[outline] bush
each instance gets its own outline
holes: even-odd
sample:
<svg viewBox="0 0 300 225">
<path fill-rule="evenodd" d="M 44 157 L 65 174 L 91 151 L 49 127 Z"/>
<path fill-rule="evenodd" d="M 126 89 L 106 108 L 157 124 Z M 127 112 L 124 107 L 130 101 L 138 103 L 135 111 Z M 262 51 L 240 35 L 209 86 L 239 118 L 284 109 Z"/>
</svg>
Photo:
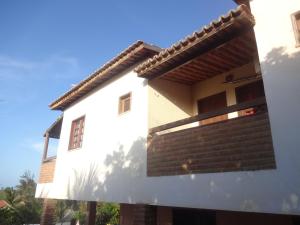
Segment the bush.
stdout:
<svg viewBox="0 0 300 225">
<path fill-rule="evenodd" d="M 118 225 L 119 223 L 119 210 L 120 212 L 119 206 L 118 204 L 110 203 L 98 203 L 97 208 L 96 221 L 96 225 L 108 225 L 106 224 L 114 225 Z"/>
</svg>

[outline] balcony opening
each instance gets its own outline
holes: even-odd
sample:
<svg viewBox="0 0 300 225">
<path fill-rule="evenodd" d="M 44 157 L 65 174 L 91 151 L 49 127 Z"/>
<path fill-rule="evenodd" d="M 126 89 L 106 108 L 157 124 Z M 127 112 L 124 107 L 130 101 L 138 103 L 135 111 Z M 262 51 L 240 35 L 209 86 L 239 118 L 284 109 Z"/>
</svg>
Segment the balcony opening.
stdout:
<svg viewBox="0 0 300 225">
<path fill-rule="evenodd" d="M 137 69 L 138 75 L 148 79 L 149 89 L 149 133 L 147 159 L 147 170 L 148 176 L 163 176 L 198 173 L 244 171 L 274 169 L 276 168 L 270 125 L 256 43 L 251 14 L 245 7 L 239 9 L 241 14 L 231 14 L 228 21 L 221 19 L 202 31 L 191 35 L 153 58 Z"/>
<path fill-rule="evenodd" d="M 53 138 L 49 138 L 49 141 L 48 146 L 46 159 L 53 158 L 55 158 L 57 154 L 57 150 L 59 141 L 59 139 Z"/>
<path fill-rule="evenodd" d="M 195 56 L 187 62 L 174 65 L 175 67 L 153 78 L 149 79 L 150 92 L 149 97 L 150 106 L 149 111 L 149 129 L 169 123 L 221 109 L 225 107 L 236 105 L 260 98 L 265 98 L 263 83 L 254 33 L 253 29 L 249 28 L 246 32 L 237 35 L 233 38 L 206 52 Z M 172 129 L 164 132 L 174 131 L 201 125 L 206 125 L 255 113 L 254 108 L 233 111 L 200 121 Z"/>
<path fill-rule="evenodd" d="M 63 117 L 61 116 L 47 129 L 44 135 L 45 139 L 44 149 L 43 156 L 43 161 L 48 161 L 56 158 L 57 151 L 59 139 L 60 137 L 62 123 Z"/>
</svg>

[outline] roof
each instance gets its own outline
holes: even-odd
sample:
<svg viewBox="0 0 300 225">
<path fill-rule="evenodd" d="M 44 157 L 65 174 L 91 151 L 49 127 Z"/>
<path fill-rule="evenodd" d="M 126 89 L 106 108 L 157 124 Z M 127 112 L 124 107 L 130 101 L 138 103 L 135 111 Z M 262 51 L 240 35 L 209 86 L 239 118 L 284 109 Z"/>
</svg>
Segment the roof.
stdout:
<svg viewBox="0 0 300 225">
<path fill-rule="evenodd" d="M 158 53 L 161 49 L 155 46 L 147 44 L 142 41 L 137 41 L 111 60 L 98 69 L 93 73 L 77 85 L 61 96 L 49 105 L 50 108 L 56 110 L 63 110 L 71 104 L 91 91 L 96 87 L 110 79 L 131 66 L 154 55 Z"/>
<path fill-rule="evenodd" d="M 0 200 L 0 208 L 3 208 L 8 206 L 8 203 L 4 200 Z"/>
<path fill-rule="evenodd" d="M 163 50 L 156 55 L 146 61 L 135 68 L 135 70 L 140 77 L 151 79 L 160 75 L 192 59 L 197 56 L 217 47 L 230 40 L 253 27 L 255 23 L 254 18 L 249 9 L 246 5 L 241 5 L 236 9 L 230 11 L 227 15 L 221 16 L 218 20 L 211 22 L 208 26 L 204 27 L 199 31 L 194 32 L 193 34 L 186 37 L 182 40 Z"/>
<path fill-rule="evenodd" d="M 234 0 L 235 3 L 240 4 L 244 4 L 248 6 L 249 6 L 249 0 Z"/>
<path fill-rule="evenodd" d="M 60 137 L 61 128 L 63 119 L 63 115 L 60 115 L 52 125 L 45 131 L 44 136 L 45 137 L 48 132 L 50 138 L 54 138 L 59 139 Z"/>
</svg>

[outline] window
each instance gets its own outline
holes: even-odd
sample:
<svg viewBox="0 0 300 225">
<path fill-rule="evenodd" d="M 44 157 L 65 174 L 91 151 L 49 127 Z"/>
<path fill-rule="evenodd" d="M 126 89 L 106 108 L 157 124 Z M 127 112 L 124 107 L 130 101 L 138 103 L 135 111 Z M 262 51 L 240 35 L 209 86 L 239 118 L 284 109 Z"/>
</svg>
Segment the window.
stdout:
<svg viewBox="0 0 300 225">
<path fill-rule="evenodd" d="M 83 137 L 84 129 L 84 122 L 85 118 L 84 116 L 77 119 L 72 122 L 70 138 L 69 145 L 69 150 L 79 148 L 82 146 Z"/>
<path fill-rule="evenodd" d="M 295 34 L 296 42 L 296 46 L 299 47 L 300 45 L 300 11 L 297 12 L 293 14 L 292 13 L 292 18 L 293 26 Z"/>
<path fill-rule="evenodd" d="M 129 94 L 124 95 L 119 98 L 119 114 L 126 113 L 124 112 L 130 111 L 131 105 L 131 93 L 127 93 Z"/>
<path fill-rule="evenodd" d="M 257 99 L 258 98 L 265 97 L 265 94 L 263 82 L 262 80 L 259 80 L 254 82 L 240 86 L 235 88 L 236 99 L 238 104 L 241 103 Z M 255 114 L 255 111 L 257 111 L 253 108 L 248 108 L 250 109 L 246 109 L 239 111 L 239 116 L 242 116 Z"/>
<path fill-rule="evenodd" d="M 223 108 L 227 106 L 226 92 L 222 92 L 217 94 L 209 96 L 205 98 L 198 100 L 197 104 L 198 106 L 198 114 L 201 114 L 217 110 L 221 108 Z M 214 123 L 225 120 L 228 118 L 227 114 L 223 115 L 218 116 L 203 120 L 199 123 L 202 125 L 206 125 L 209 124 Z"/>
<path fill-rule="evenodd" d="M 264 87 L 262 79 L 254 82 L 240 86 L 235 88 L 236 97 L 237 99 L 237 103 L 241 103 L 257 99 L 257 98 L 264 97 L 265 95 Z"/>
</svg>

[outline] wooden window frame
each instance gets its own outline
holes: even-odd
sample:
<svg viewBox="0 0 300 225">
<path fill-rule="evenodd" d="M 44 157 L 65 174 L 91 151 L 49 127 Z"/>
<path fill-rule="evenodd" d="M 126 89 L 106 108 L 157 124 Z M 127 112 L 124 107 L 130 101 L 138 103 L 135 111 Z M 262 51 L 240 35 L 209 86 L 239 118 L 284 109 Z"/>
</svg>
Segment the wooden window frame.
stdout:
<svg viewBox="0 0 300 225">
<path fill-rule="evenodd" d="M 82 146 L 84 132 L 85 124 L 85 116 L 82 116 L 72 121 L 70 134 L 68 150 L 72 150 L 81 148 Z M 74 146 L 74 135 L 76 122 L 79 122 L 77 121 L 81 121 L 79 127 L 79 134 L 77 136 L 82 139 L 80 140 L 79 140 L 77 145 Z"/>
<path fill-rule="evenodd" d="M 297 24 L 297 20 L 299 19 L 300 21 L 300 10 L 296 12 L 291 15 L 292 23 L 295 36 L 296 42 L 296 47 L 300 47 L 300 28 Z"/>
<path fill-rule="evenodd" d="M 197 100 L 197 109 L 198 115 L 201 114 L 206 113 L 217 110 L 218 109 L 215 109 L 207 111 L 201 112 L 201 110 L 200 103 L 204 101 L 211 100 L 209 99 L 217 98 L 219 97 L 224 98 L 225 102 L 224 106 L 223 106 L 220 108 L 227 107 L 228 105 L 227 99 L 227 95 L 226 91 L 221 91 L 223 92 L 216 93 L 205 97 Z M 228 114 L 223 114 L 225 115 L 221 115 L 203 120 L 199 121 L 199 125 L 208 125 L 214 123 L 220 122 L 228 119 Z"/>
<path fill-rule="evenodd" d="M 236 103 L 239 104 L 244 103 L 248 101 L 253 101 L 254 99 L 252 99 L 244 101 L 241 100 L 241 96 L 243 93 L 244 92 L 240 92 L 246 88 L 251 89 L 253 89 L 257 88 L 261 87 L 262 92 L 261 94 L 263 95 L 259 96 L 258 94 L 255 99 L 265 97 L 265 93 L 263 80 L 261 79 L 259 79 L 259 80 L 251 82 L 235 87 L 235 91 Z M 256 113 L 257 109 L 252 107 L 253 108 L 250 108 L 238 111 L 238 113 L 239 117 L 243 116 L 247 116 L 252 115 Z M 256 89 L 256 93 L 259 93 L 261 92 L 257 92 L 257 89 Z"/>
<path fill-rule="evenodd" d="M 119 101 L 118 114 L 121 115 L 130 111 L 131 111 L 132 95 L 132 93 L 130 92 L 128 93 L 123 95 L 119 97 Z M 127 110 L 125 112 L 125 102 L 128 98 L 129 100 L 129 105 Z"/>
</svg>

